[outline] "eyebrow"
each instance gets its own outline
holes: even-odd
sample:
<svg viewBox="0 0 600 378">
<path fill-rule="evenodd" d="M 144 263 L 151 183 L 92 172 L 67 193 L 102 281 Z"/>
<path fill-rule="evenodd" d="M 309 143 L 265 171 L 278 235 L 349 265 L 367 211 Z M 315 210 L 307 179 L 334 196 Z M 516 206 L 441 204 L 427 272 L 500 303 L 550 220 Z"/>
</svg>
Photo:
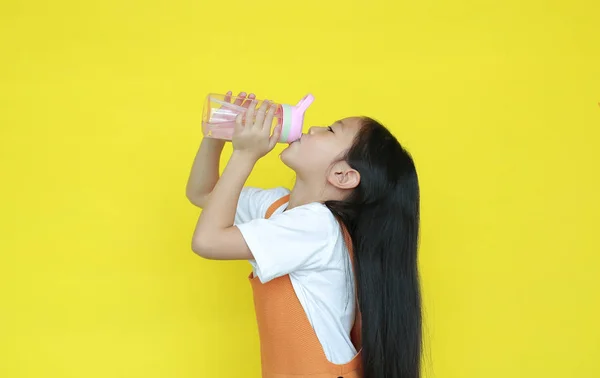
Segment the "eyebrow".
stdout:
<svg viewBox="0 0 600 378">
<path fill-rule="evenodd" d="M 340 124 L 340 128 L 342 129 L 342 132 L 344 128 L 344 124 L 342 120 L 339 120 L 334 123 Z"/>
</svg>

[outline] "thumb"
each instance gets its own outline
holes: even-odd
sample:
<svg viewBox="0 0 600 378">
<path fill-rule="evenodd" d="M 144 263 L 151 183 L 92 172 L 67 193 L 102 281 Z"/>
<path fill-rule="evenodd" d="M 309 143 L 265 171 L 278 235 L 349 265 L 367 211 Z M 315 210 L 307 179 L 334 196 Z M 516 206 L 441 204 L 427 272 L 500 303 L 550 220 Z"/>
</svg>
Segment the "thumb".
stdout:
<svg viewBox="0 0 600 378">
<path fill-rule="evenodd" d="M 273 133 L 269 139 L 269 150 L 272 150 L 278 142 L 281 135 L 282 128 L 283 127 L 279 126 L 275 128 Z"/>
</svg>

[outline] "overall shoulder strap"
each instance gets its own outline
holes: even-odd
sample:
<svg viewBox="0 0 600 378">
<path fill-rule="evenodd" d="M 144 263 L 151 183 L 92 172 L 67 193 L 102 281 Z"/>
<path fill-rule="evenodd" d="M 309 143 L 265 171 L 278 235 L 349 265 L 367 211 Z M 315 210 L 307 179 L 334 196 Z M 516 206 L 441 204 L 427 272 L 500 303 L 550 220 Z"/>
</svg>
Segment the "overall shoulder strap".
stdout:
<svg viewBox="0 0 600 378">
<path fill-rule="evenodd" d="M 289 202 L 290 195 L 289 194 L 280 198 L 271 204 L 267 210 L 265 214 L 266 219 L 270 218 L 277 209 L 287 202 Z"/>
</svg>

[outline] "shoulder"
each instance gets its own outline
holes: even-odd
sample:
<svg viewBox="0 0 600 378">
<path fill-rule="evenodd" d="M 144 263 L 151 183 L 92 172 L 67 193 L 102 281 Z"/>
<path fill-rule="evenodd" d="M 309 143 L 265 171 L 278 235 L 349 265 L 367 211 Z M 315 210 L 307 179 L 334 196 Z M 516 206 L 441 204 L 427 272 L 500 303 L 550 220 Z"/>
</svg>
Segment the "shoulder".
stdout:
<svg viewBox="0 0 600 378">
<path fill-rule="evenodd" d="M 254 202 L 255 204 L 266 205 L 267 207 L 282 197 L 290 194 L 290 190 L 286 188 L 282 187 L 278 187 L 266 189 L 251 186 L 243 187 L 240 197 L 240 201 L 245 200 Z"/>
<path fill-rule="evenodd" d="M 331 239 L 338 236 L 339 230 L 339 224 L 334 216 L 326 206 L 320 203 L 311 203 L 274 214 L 271 219 L 274 222 L 288 224 L 290 227 L 308 232 L 307 236 L 314 238 L 320 238 L 324 240 Z"/>
<path fill-rule="evenodd" d="M 244 223 L 255 219 L 264 218 L 267 209 L 275 202 L 279 199 L 290 193 L 288 189 L 283 187 L 279 187 L 268 189 L 264 189 L 256 187 L 247 186 L 242 189 L 238 200 L 235 219 L 235 224 Z"/>
<path fill-rule="evenodd" d="M 268 189 L 251 186 L 246 186 L 242 189 L 242 193 L 251 196 L 257 196 L 265 198 L 274 197 L 279 197 L 284 196 L 290 194 L 290 190 L 284 187 L 267 188 Z"/>
</svg>

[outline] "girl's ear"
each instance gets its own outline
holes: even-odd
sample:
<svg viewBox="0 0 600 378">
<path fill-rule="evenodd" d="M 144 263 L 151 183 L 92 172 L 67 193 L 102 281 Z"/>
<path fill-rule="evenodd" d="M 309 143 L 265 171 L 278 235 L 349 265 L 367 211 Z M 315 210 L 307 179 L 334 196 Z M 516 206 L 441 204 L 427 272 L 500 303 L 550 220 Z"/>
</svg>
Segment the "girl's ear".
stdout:
<svg viewBox="0 0 600 378">
<path fill-rule="evenodd" d="M 359 185 L 360 181 L 360 173 L 354 169 L 349 166 L 345 161 L 335 164 L 330 171 L 328 178 L 328 182 L 335 187 L 341 189 L 354 189 Z"/>
</svg>

